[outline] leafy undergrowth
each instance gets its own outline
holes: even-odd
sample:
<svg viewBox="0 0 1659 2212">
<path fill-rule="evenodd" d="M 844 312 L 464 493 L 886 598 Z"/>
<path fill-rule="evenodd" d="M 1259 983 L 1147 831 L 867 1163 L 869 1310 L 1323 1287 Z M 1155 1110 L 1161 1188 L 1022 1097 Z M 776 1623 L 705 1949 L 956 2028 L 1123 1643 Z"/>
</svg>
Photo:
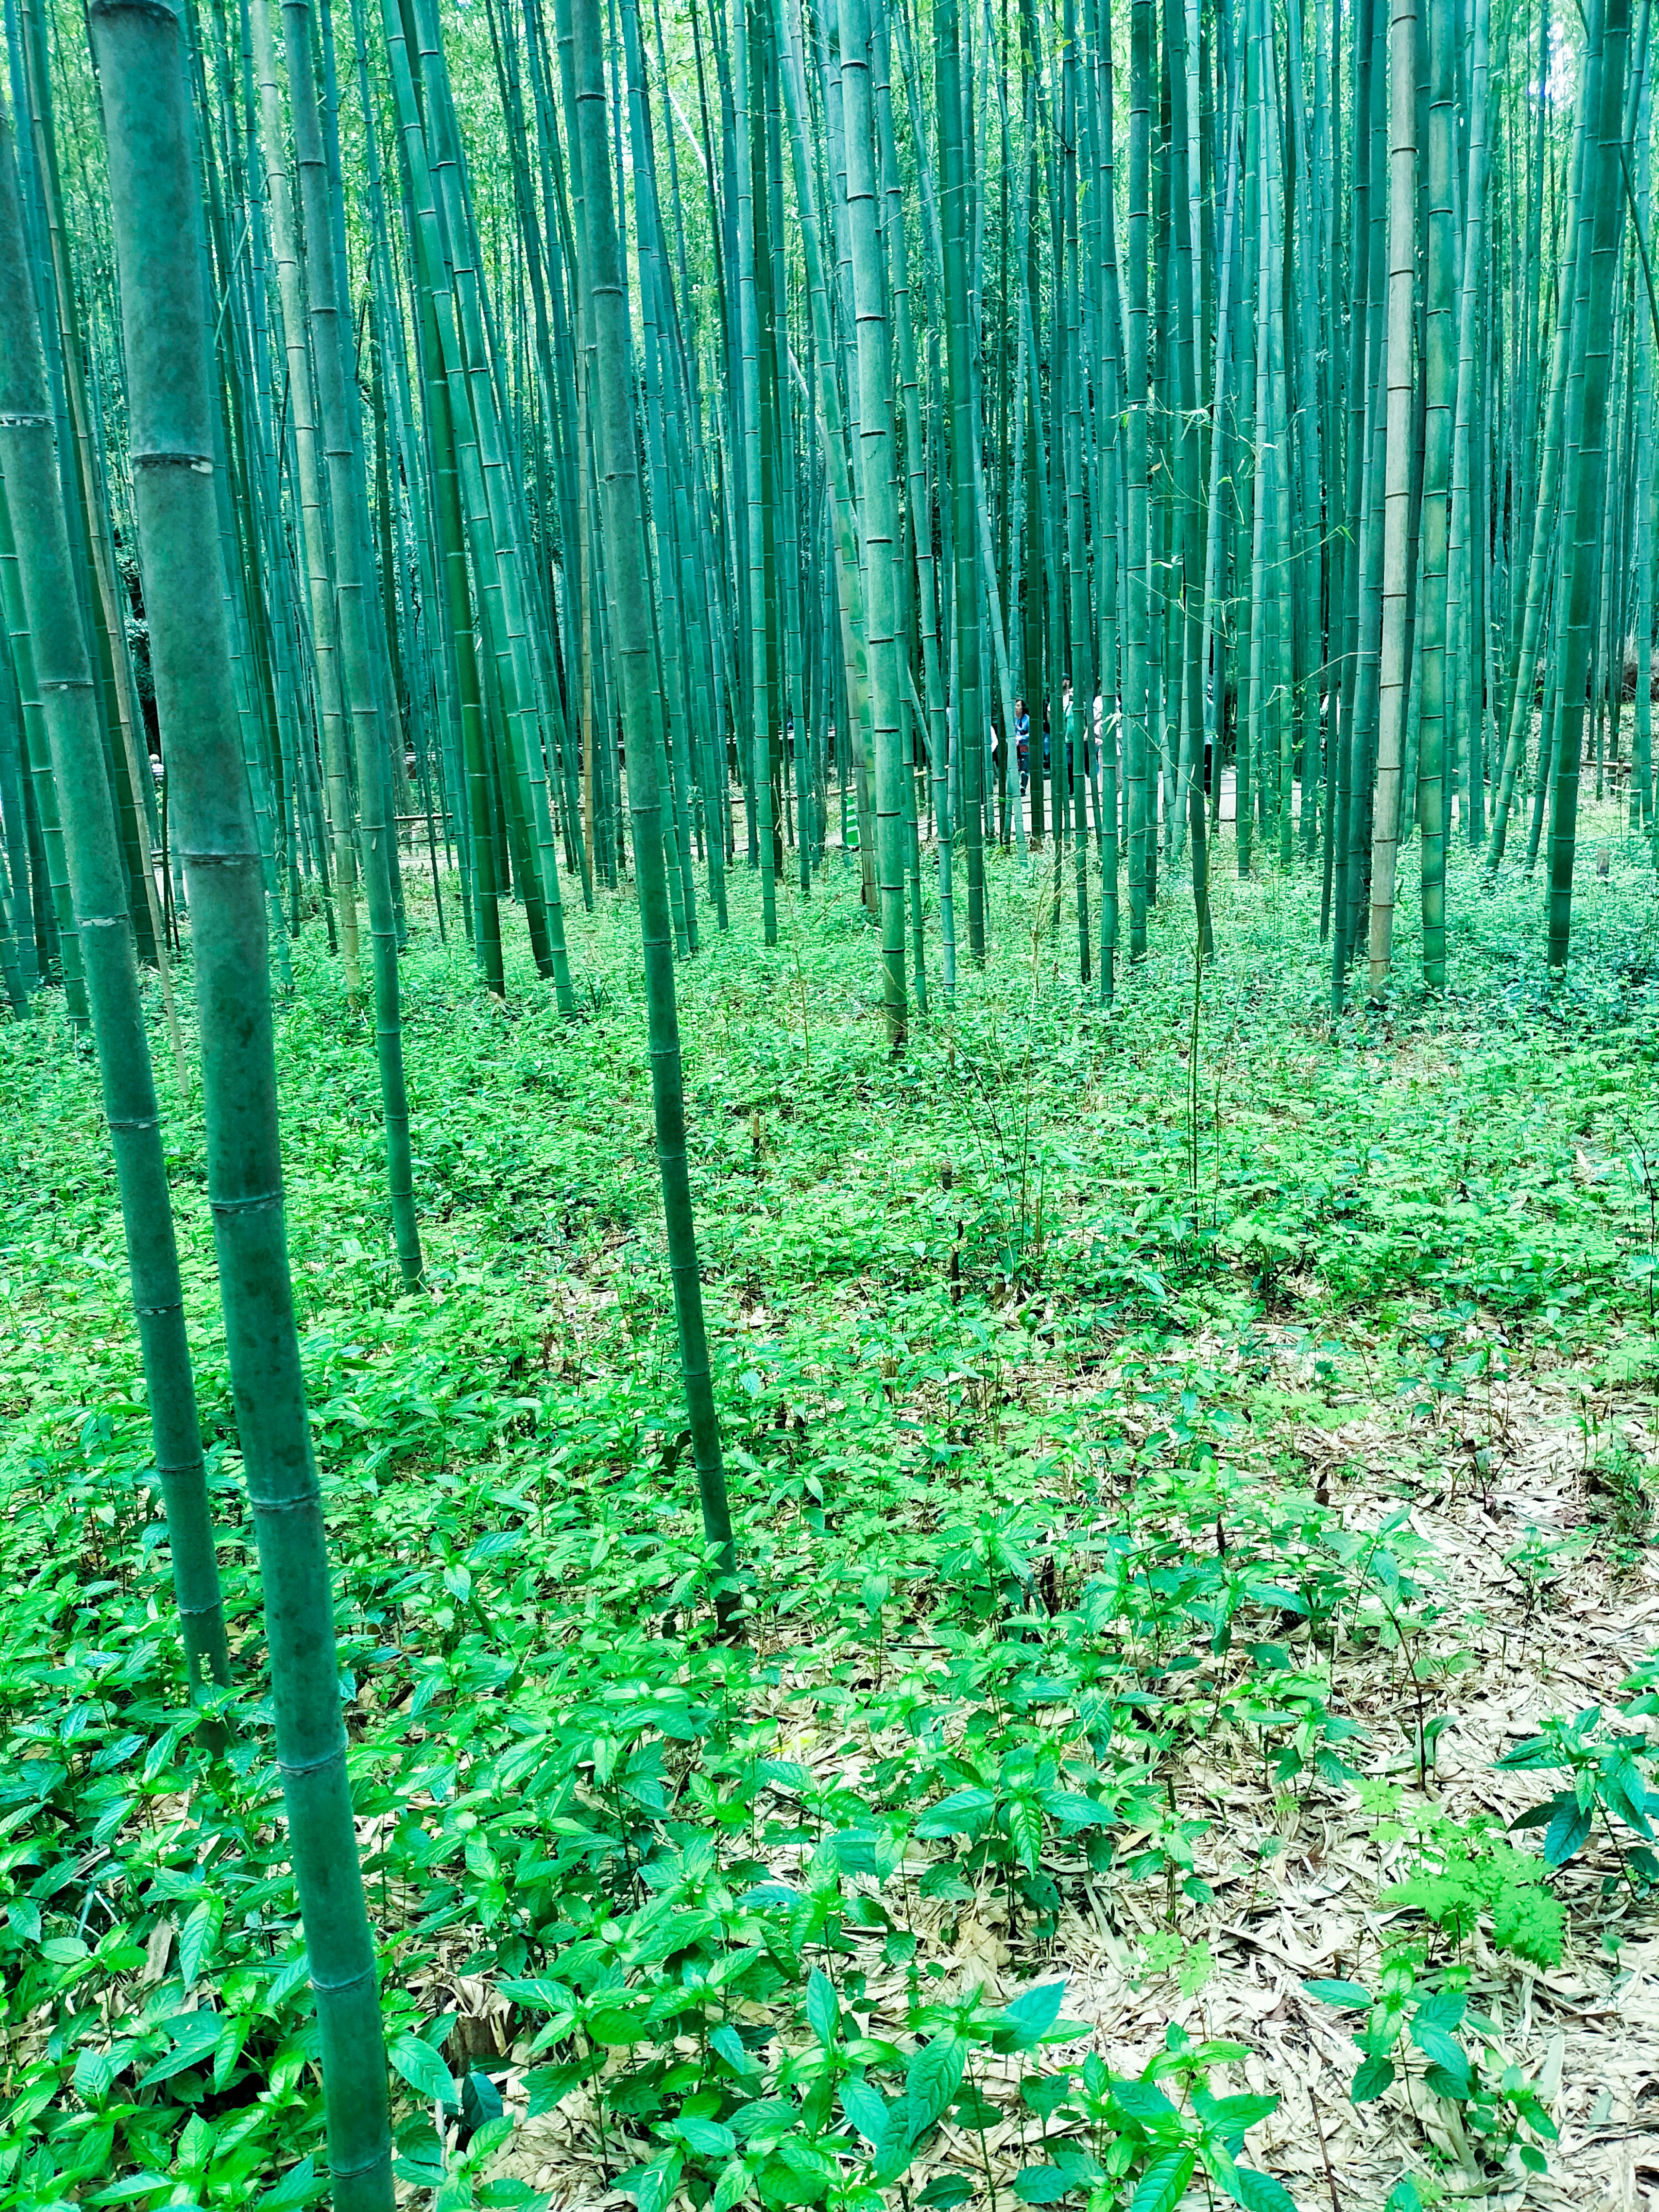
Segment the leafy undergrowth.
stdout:
<svg viewBox="0 0 1659 2212">
<path fill-rule="evenodd" d="M 373 1052 L 313 929 L 280 1027 L 292 1246 L 337 1577 L 343 1690 L 398 2089 L 398 2180 L 411 2203 L 707 2204 L 1176 2206 L 1188 2189 L 1271 2209 L 1473 2194 L 1563 2203 L 1644 2123 L 1645 1962 L 1658 1960 L 1646 1812 L 1657 1595 L 1650 1595 L 1659 977 L 1650 872 L 1617 846 L 1580 901 L 1576 969 L 1553 993 L 1534 970 L 1536 890 L 1454 868 L 1459 992 L 1329 1017 L 1314 880 L 1217 881 L 1218 960 L 1195 1011 L 1187 907 L 1166 890 L 1148 959 L 1106 1013 L 1072 981 L 1040 868 L 993 867 L 993 960 L 919 1024 L 902 1064 L 881 1051 L 872 943 L 832 855 L 830 896 L 788 903 L 769 956 L 738 882 L 732 933 L 680 971 L 694 1177 L 750 1640 L 720 1647 L 692 1498 L 642 1076 L 643 1011 L 630 909 L 570 916 L 584 1013 L 565 1024 L 522 966 L 505 1012 L 479 1000 L 462 946 L 441 947 L 416 881 L 404 1003 L 428 1291 L 399 1295 L 380 1218 Z M 324 2193 L 314 2044 L 272 1762 L 263 1633 L 219 1331 L 197 1103 L 168 1096 L 174 1187 L 239 1683 L 225 1759 L 197 1749 L 186 1707 L 94 1071 L 55 1016 L 0 1032 L 0 1095 L 15 1141 L 0 1158 L 0 2204 L 302 2205 Z"/>
</svg>

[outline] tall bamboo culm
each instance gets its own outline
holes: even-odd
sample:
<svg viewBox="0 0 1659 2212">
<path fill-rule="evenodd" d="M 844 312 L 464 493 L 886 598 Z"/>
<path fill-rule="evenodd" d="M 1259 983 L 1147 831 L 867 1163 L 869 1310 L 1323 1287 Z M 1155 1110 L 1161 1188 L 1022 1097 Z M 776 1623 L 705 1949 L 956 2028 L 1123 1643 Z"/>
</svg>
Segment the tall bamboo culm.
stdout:
<svg viewBox="0 0 1659 2212">
<path fill-rule="evenodd" d="M 598 0 L 559 0 L 560 38 L 571 40 L 573 101 L 566 128 L 580 149 L 583 190 L 580 247 L 584 304 L 595 347 L 594 407 L 602 499 L 604 549 L 612 596 L 646 983 L 654 1127 L 684 1380 L 704 1530 L 716 1575 L 716 1609 L 725 1633 L 740 1630 L 734 1547 L 710 1367 L 688 1165 L 682 1066 L 661 815 L 661 700 L 656 682 L 639 472 L 631 401 L 629 330 L 609 156 L 603 44 Z"/>
<path fill-rule="evenodd" d="M 191 1691 L 231 1681 L 229 1660 L 161 1132 L 128 897 L 62 500 L 62 483 L 24 231 L 10 120 L 0 115 L 0 464 L 60 809 L 70 886 L 125 1232 L 133 1300 Z"/>
<path fill-rule="evenodd" d="M 319 2027 L 329 2151 L 336 2212 L 389 2212 L 393 2203 L 388 2099 L 375 1955 L 365 1904 L 349 1790 L 320 1489 L 306 1409 L 286 1244 L 262 864 L 243 762 L 226 619 L 211 453 L 215 365 L 206 311 L 204 244 L 184 26 L 166 0 L 95 0 L 89 17 L 103 103 L 140 548 L 146 580 L 157 709 L 169 760 L 172 813 L 190 901 L 211 1205 L 232 1389 L 257 1540 L 270 1665 L 276 1758 Z"/>
</svg>

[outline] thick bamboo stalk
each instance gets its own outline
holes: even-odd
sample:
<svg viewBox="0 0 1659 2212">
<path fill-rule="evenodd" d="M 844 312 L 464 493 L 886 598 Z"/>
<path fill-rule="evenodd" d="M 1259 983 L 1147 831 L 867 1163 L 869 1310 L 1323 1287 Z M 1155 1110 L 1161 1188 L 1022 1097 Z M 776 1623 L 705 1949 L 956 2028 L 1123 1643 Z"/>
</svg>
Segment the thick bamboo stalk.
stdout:
<svg viewBox="0 0 1659 2212">
<path fill-rule="evenodd" d="M 140 544 L 147 582 L 158 712 L 171 757 L 171 798 L 189 887 L 200 1030 L 209 1177 L 233 1394 L 258 1541 L 271 1671 L 276 1753 L 318 2020 L 337 2212 L 389 2212 L 393 2201 L 387 2091 L 374 1946 L 366 1914 L 349 1790 L 320 1492 L 307 1418 L 287 1255 L 262 867 L 241 756 L 225 615 L 210 459 L 213 362 L 201 280 L 204 246 L 181 22 L 164 0 L 98 0 L 89 13 L 102 88 Z"/>
</svg>

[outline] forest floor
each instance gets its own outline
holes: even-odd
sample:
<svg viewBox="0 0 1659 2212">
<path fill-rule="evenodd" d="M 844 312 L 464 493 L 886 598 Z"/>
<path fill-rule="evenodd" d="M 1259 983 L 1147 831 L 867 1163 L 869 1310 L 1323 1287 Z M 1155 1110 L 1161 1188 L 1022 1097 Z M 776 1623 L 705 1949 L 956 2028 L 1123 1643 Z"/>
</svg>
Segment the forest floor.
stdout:
<svg viewBox="0 0 1659 2212">
<path fill-rule="evenodd" d="M 348 1725 L 398 2087 L 399 2188 L 410 2203 L 790 2203 L 1172 2208 L 1229 2191 L 1252 2212 L 1459 2202 L 1623 2209 L 1659 2203 L 1659 1871 L 1643 1857 L 1658 1632 L 1659 899 L 1612 810 L 1587 823 L 1567 983 L 1543 975 L 1541 887 L 1453 856 L 1450 992 L 1425 996 L 1407 914 L 1389 1003 L 1330 1016 L 1316 878 L 1215 874 L 1216 963 L 1194 998 L 1189 896 L 1176 878 L 1109 1012 L 1077 983 L 1072 884 L 1057 929 L 1042 856 L 991 866 L 991 960 L 918 1021 L 902 1063 L 882 1048 L 873 945 L 840 855 L 809 902 L 781 891 L 779 947 L 762 949 L 752 881 L 733 872 L 732 930 L 679 971 L 693 1182 L 750 1638 L 717 1644 L 683 1420 L 644 1079 L 643 1006 L 631 908 L 568 915 L 581 1018 L 562 1024 L 520 951 L 505 1011 L 484 1003 L 410 863 L 407 1048 L 428 1289 L 400 1293 L 382 1219 L 373 1047 L 313 928 L 279 1023 L 291 1249 L 337 1575 Z M 198 1108 L 158 1058 L 239 1680 L 229 1759 L 196 1750 L 183 1702 L 113 1191 L 91 1060 L 53 1016 L 0 1036 L 0 2212 L 70 2203 L 302 2205 L 321 2191 L 313 2033 L 275 1804 L 258 1595 L 215 1306 Z M 1580 1775 L 1589 1812 L 1505 1833 Z"/>
</svg>

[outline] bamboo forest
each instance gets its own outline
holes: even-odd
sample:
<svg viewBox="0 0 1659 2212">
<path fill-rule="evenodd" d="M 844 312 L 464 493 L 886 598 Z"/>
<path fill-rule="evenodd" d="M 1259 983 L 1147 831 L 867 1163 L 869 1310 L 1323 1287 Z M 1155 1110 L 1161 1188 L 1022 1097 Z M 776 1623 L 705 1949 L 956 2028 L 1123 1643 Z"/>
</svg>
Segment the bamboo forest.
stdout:
<svg viewBox="0 0 1659 2212">
<path fill-rule="evenodd" d="M 1652 2212 L 1659 2204 L 1659 331 L 1652 0 L 0 0 L 0 2212 Z"/>
</svg>

